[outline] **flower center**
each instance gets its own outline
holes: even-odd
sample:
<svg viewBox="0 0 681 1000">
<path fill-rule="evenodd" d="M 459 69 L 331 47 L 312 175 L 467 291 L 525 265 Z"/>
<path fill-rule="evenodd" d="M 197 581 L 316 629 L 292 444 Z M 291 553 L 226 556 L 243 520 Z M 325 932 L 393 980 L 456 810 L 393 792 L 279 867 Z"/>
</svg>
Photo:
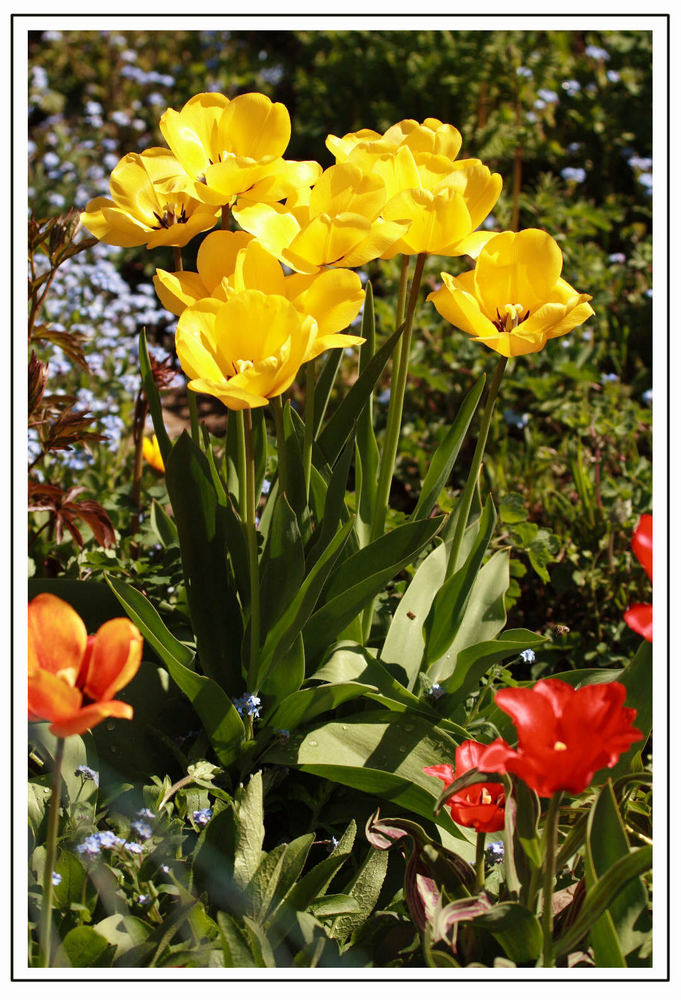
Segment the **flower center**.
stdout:
<svg viewBox="0 0 681 1000">
<path fill-rule="evenodd" d="M 505 303 L 503 315 L 500 314 L 498 306 L 496 310 L 497 319 L 492 321 L 495 327 L 501 332 L 509 332 L 527 319 L 530 312 L 529 308 L 523 316 L 523 307 L 521 303 Z"/>
<path fill-rule="evenodd" d="M 240 374 L 254 367 L 253 361 L 247 360 L 243 360 L 239 359 L 232 362 L 233 367 L 235 375 Z"/>
<path fill-rule="evenodd" d="M 482 804 L 490 804 L 492 801 L 492 797 L 487 788 L 483 787 L 481 795 L 481 800 Z"/>
<path fill-rule="evenodd" d="M 567 745 L 563 742 L 559 740 L 554 743 L 553 749 L 556 751 L 563 751 L 567 749 Z"/>
<path fill-rule="evenodd" d="M 155 212 L 153 214 L 158 221 L 159 225 L 152 228 L 157 229 L 169 229 L 174 223 L 187 224 L 188 218 L 184 205 L 181 204 L 180 213 L 176 218 L 174 206 L 165 204 L 162 216 Z"/>
</svg>

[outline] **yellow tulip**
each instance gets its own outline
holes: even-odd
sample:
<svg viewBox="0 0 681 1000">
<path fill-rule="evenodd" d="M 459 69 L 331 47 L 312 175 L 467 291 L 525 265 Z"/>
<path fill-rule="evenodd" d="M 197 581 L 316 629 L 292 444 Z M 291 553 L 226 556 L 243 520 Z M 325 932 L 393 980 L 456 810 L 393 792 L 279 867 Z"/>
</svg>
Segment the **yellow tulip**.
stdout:
<svg viewBox="0 0 681 1000">
<path fill-rule="evenodd" d="M 303 314 L 313 316 L 318 326 L 314 356 L 332 347 L 350 347 L 364 342 L 360 337 L 340 334 L 357 316 L 365 299 L 359 276 L 346 269 L 337 269 L 310 275 L 297 274 L 285 275 L 281 263 L 250 234 L 220 230 L 210 234 L 202 243 L 197 256 L 197 273 L 184 271 L 171 273 L 158 269 L 154 281 L 157 293 L 165 307 L 178 315 L 204 298 L 228 300 L 231 295 L 247 289 L 258 289 L 269 295 L 283 295 Z"/>
<path fill-rule="evenodd" d="M 382 135 L 366 129 L 340 137 L 329 135 L 325 143 L 338 162 L 356 165 L 365 176 L 381 177 L 386 185 L 386 203 L 382 211 L 383 220 L 409 220 L 411 224 L 407 232 L 381 256 L 385 258 L 399 254 L 433 253 L 450 256 L 466 254 L 476 256 L 491 234 L 474 232 L 497 202 L 503 181 L 477 159 L 455 161 L 463 142 L 457 129 L 430 117 L 421 124 L 413 120 L 400 121 Z"/>
<path fill-rule="evenodd" d="M 290 387 L 301 365 L 315 356 L 318 327 L 315 319 L 298 311 L 293 304 L 281 295 L 268 295 L 259 290 L 247 289 L 230 295 L 227 302 L 211 298 L 199 300 L 194 307 L 185 309 L 179 319 L 176 334 L 176 348 L 181 365 L 190 379 L 189 387 L 194 391 L 215 396 L 231 409 L 240 410 L 266 405 L 270 398 L 280 395 Z"/>
<path fill-rule="evenodd" d="M 382 177 L 365 175 L 354 164 L 344 163 L 328 168 L 309 191 L 302 189 L 284 205 L 254 204 L 251 198 L 239 200 L 233 213 L 242 228 L 256 236 L 269 252 L 299 273 L 314 274 L 325 266 L 356 267 L 386 253 L 408 229 L 408 223 L 397 220 L 386 221 L 380 216 L 386 200 L 386 188 Z"/>
<path fill-rule="evenodd" d="M 294 193 L 297 188 L 313 183 L 321 172 L 321 166 L 313 161 L 286 161 L 281 157 L 290 139 L 291 127 L 288 111 L 282 103 L 273 103 L 265 94 L 247 93 L 231 99 L 216 93 L 204 93 L 193 96 L 179 112 L 169 108 L 161 117 L 160 128 L 167 143 L 186 172 L 185 191 L 206 204 L 219 206 L 231 203 L 238 194 L 246 191 L 257 201 L 277 201 Z"/>
<path fill-rule="evenodd" d="M 156 435 L 154 434 L 151 438 L 145 437 L 143 441 L 143 456 L 149 465 L 157 471 L 162 473 L 165 471 L 165 467 Z"/>
<path fill-rule="evenodd" d="M 507 358 L 536 352 L 543 348 L 548 340 L 566 334 L 593 315 L 589 295 L 579 293 L 560 276 L 563 260 L 561 250 L 551 236 L 537 229 L 528 229 L 518 233 L 508 232 L 494 235 L 480 252 L 475 268 L 455 277 L 442 273 L 443 286 L 428 296 L 443 317 L 476 340 Z"/>
<path fill-rule="evenodd" d="M 202 204 L 182 191 L 172 189 L 181 187 L 184 171 L 168 150 L 160 148 L 151 148 L 141 154 L 131 153 L 122 158 L 111 173 L 110 182 L 111 199 L 100 197 L 90 201 L 81 217 L 82 224 L 101 241 L 117 246 L 130 247 L 146 244 L 148 249 L 163 245 L 183 247 L 197 234 L 213 227 L 217 219 L 217 209 Z"/>
</svg>

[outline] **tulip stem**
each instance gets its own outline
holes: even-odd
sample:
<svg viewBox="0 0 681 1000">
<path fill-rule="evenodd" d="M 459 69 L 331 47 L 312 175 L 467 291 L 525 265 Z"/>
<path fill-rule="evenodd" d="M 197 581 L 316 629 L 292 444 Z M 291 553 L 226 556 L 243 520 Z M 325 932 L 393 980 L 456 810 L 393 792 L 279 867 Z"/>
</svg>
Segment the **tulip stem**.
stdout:
<svg viewBox="0 0 681 1000">
<path fill-rule="evenodd" d="M 174 261 L 174 266 L 176 271 L 183 271 L 182 251 L 180 247 L 173 247 Z"/>
<path fill-rule="evenodd" d="M 395 368 L 393 374 L 385 435 L 379 468 L 379 476 L 371 528 L 371 541 L 376 540 L 382 533 L 384 527 L 400 434 L 408 370 L 413 322 L 426 254 L 418 254 L 415 266 L 404 321 L 404 329 L 396 351 Z M 406 290 L 406 273 L 409 258 L 404 255 L 398 302 L 397 326 L 401 324 Z"/>
<path fill-rule="evenodd" d="M 485 842 L 486 836 L 484 832 L 478 832 L 476 839 L 475 874 L 475 889 L 477 893 L 480 893 L 484 887 L 485 875 L 484 865 L 485 853 Z"/>
<path fill-rule="evenodd" d="M 383 532 L 389 500 L 390 491 L 399 441 L 407 379 L 413 323 L 426 255 L 422 253 L 417 256 L 405 315 L 404 308 L 406 293 L 409 257 L 403 254 L 396 320 L 396 329 L 404 321 L 404 329 L 396 349 L 385 435 L 380 459 L 378 479 L 371 525 L 370 541 L 375 541 Z M 362 629 L 365 641 L 368 641 L 373 615 L 374 600 L 363 610 Z"/>
<path fill-rule="evenodd" d="M 272 409 L 274 418 L 277 444 L 277 462 L 279 494 L 285 496 L 287 485 L 286 444 L 283 417 L 283 409 L 281 396 L 276 396 L 271 398 Z"/>
<path fill-rule="evenodd" d="M 305 416 L 303 452 L 303 463 L 306 501 L 309 497 L 314 431 L 315 391 L 316 382 L 315 360 L 311 359 L 306 366 L 306 383 Z"/>
<path fill-rule="evenodd" d="M 235 421 L 236 433 L 237 463 L 237 473 L 239 497 L 239 513 L 242 521 L 246 521 L 248 513 L 248 505 L 246 493 L 247 488 L 246 484 L 247 478 L 247 465 L 244 422 L 244 411 L 233 411 Z"/>
<path fill-rule="evenodd" d="M 488 389 L 486 404 L 482 416 L 478 439 L 465 486 L 456 513 L 456 524 L 448 562 L 446 578 L 450 577 L 455 571 L 462 540 L 469 516 L 474 491 L 477 484 L 488 435 L 492 415 L 502 378 L 508 361 L 506 357 L 500 356 Z"/>
<path fill-rule="evenodd" d="M 248 691 L 255 693 L 255 687 L 260 639 L 260 587 L 256 528 L 255 465 L 253 444 L 252 421 L 250 408 L 243 411 L 244 416 L 246 467 L 246 519 L 249 562 L 250 596 L 250 654 L 248 672 Z"/>
<path fill-rule="evenodd" d="M 200 447 L 200 434 L 196 393 L 188 388 L 187 393 L 188 408 L 190 417 L 191 433 L 192 440 L 197 447 Z"/>
<path fill-rule="evenodd" d="M 42 901 L 40 918 L 39 953 L 39 967 L 46 968 L 51 965 L 51 940 L 52 918 L 53 872 L 56 854 L 56 848 L 60 803 L 61 781 L 61 773 L 64 750 L 64 737 L 59 737 L 57 742 L 53 765 L 52 788 L 49 811 L 47 834 L 45 864 L 43 876 Z"/>
<path fill-rule="evenodd" d="M 551 799 L 544 829 L 545 856 L 544 867 L 542 926 L 543 939 L 542 958 L 542 967 L 554 967 L 553 950 L 553 889 L 555 873 L 558 823 L 562 792 L 555 792 Z"/>
</svg>

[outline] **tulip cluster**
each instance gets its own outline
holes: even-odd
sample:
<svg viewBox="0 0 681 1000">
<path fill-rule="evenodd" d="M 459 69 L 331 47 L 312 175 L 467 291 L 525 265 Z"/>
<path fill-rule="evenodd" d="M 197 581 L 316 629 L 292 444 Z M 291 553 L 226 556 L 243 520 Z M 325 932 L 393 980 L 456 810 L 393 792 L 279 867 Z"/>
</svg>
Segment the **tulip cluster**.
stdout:
<svg viewBox="0 0 681 1000">
<path fill-rule="evenodd" d="M 362 340 L 341 333 L 357 316 L 365 297 L 358 277 L 350 270 L 377 258 L 432 254 L 478 258 L 476 267 L 456 278 L 444 273 L 442 288 L 428 296 L 446 320 L 505 357 L 539 351 L 549 339 L 568 332 L 592 314 L 588 295 L 580 294 L 561 278 L 562 255 L 555 241 L 540 230 L 495 234 L 477 230 L 499 198 L 503 179 L 476 158 L 457 159 L 463 142 L 457 128 L 433 118 L 400 121 L 382 134 L 366 128 L 341 136 L 329 135 L 325 143 L 337 162 L 324 171 L 317 162 L 284 160 L 292 129 L 286 106 L 255 92 L 230 98 L 212 92 L 193 96 L 179 111 L 167 108 L 158 125 L 168 145 L 126 155 L 111 173 L 111 197 L 93 200 L 81 220 L 96 237 L 119 246 L 181 247 L 222 220 L 222 230 L 209 235 L 199 248 L 196 273 L 179 268 L 173 273 L 159 268 L 154 284 L 163 304 L 179 316 L 176 341 L 178 355 L 192 390 L 213 395 L 234 411 L 261 406 L 290 387 L 301 365 L 333 346 L 353 347 Z M 229 232 L 229 212 L 242 231 Z"/>
</svg>

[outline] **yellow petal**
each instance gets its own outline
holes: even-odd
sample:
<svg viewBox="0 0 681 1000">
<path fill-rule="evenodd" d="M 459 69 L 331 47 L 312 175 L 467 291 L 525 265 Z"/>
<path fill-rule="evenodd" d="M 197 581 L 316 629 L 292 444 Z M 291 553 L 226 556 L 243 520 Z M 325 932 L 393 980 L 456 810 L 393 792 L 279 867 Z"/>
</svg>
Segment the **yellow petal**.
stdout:
<svg viewBox="0 0 681 1000">
<path fill-rule="evenodd" d="M 502 186 L 502 179 L 499 174 L 490 172 L 488 167 L 476 159 L 468 159 L 453 163 L 450 179 L 465 200 L 471 217 L 472 228 L 477 228 L 489 214 L 499 198 Z"/>
<path fill-rule="evenodd" d="M 258 240 L 254 239 L 237 255 L 233 282 L 235 291 L 240 291 L 247 288 L 254 289 L 259 289 L 267 294 L 285 295 L 285 286 L 283 270 L 277 258 L 266 250 Z"/>
<path fill-rule="evenodd" d="M 472 227 L 470 217 L 464 200 L 459 193 L 441 192 L 435 195 L 425 190 L 411 190 L 402 192 L 390 201 L 383 211 L 384 218 L 392 220 L 410 219 L 411 225 L 398 244 L 400 252 L 411 254 L 427 252 L 442 253 L 447 245 L 470 234 Z"/>
<path fill-rule="evenodd" d="M 489 241 L 479 255 L 476 268 L 476 282 L 480 297 L 488 316 L 495 316 L 497 308 L 501 311 L 506 303 L 520 303 L 523 309 L 535 310 L 539 305 L 550 300 L 552 290 L 558 281 L 562 265 L 562 254 L 556 242 L 545 232 L 533 228 L 516 233 L 506 232 L 497 235 Z"/>
<path fill-rule="evenodd" d="M 371 221 L 379 214 L 385 202 L 385 187 L 382 178 L 363 175 L 362 170 L 350 163 L 345 163 L 327 168 L 312 189 L 309 204 L 311 218 L 324 214 L 334 217 L 344 213 L 351 213 L 360 215 Z"/>
<path fill-rule="evenodd" d="M 139 154 L 130 153 L 121 159 L 112 172 L 110 179 L 110 190 L 116 206 L 122 209 L 139 221 L 151 227 L 159 224 L 157 216 L 162 213 L 162 208 L 143 159 Z"/>
<path fill-rule="evenodd" d="M 370 232 L 371 224 L 364 216 L 346 213 L 335 217 L 324 214 L 312 218 L 291 243 L 283 255 L 283 259 L 297 270 L 308 272 L 317 269 L 323 265 L 336 263 L 359 243 Z"/>
<path fill-rule="evenodd" d="M 438 311 L 442 316 L 459 329 L 475 337 L 489 337 L 496 338 L 498 332 L 491 321 L 484 315 L 477 300 L 470 290 L 471 281 L 464 282 L 447 274 L 442 273 L 443 284 L 440 289 L 428 295 L 427 301 L 432 301 Z"/>
<path fill-rule="evenodd" d="M 325 143 L 330 152 L 335 156 L 337 162 L 341 162 L 347 159 L 349 155 L 359 142 L 376 141 L 381 139 L 381 135 L 373 130 L 367 129 L 362 129 L 352 133 L 348 133 L 342 137 L 338 137 L 332 134 L 327 135 Z"/>
<path fill-rule="evenodd" d="M 260 160 L 266 157 L 277 157 L 282 156 L 289 142 L 291 133 L 290 115 L 282 103 L 273 103 L 266 95 L 258 93 L 248 93 L 236 97 L 231 100 L 218 124 L 218 141 L 223 150 L 230 150 L 238 155 Z"/>
<path fill-rule="evenodd" d="M 200 299 L 208 297 L 210 293 L 199 275 L 194 272 L 184 271 L 173 273 L 158 269 L 152 280 L 157 294 L 164 307 L 178 316 L 188 307 L 192 306 Z"/>
<path fill-rule="evenodd" d="M 316 338 L 313 343 L 308 353 L 303 360 L 306 361 L 314 359 L 329 349 L 338 348 L 344 349 L 359 345 L 365 342 L 364 338 L 345 334 L 335 333 Z"/>
<path fill-rule="evenodd" d="M 231 277 L 235 271 L 237 257 L 240 251 L 250 243 L 253 238 L 250 234 L 239 231 L 219 230 L 209 234 L 202 242 L 199 248 L 197 256 L 197 270 L 204 285 L 208 290 L 206 294 L 211 295 L 225 277 Z"/>
<path fill-rule="evenodd" d="M 206 379 L 218 381 L 223 379 L 224 375 L 216 359 L 217 351 L 215 328 L 216 314 L 223 303 L 215 299 L 202 299 L 192 308 L 185 309 L 178 321 L 175 340 L 177 354 L 184 371 L 192 379 Z"/>
<path fill-rule="evenodd" d="M 97 199 L 101 206 L 95 211 L 87 211 L 80 216 L 83 224 L 97 239 L 115 246 L 126 247 L 140 246 L 146 243 L 151 229 L 147 226 L 137 221 L 123 210 L 115 206 L 113 202 L 107 199 Z"/>
<path fill-rule="evenodd" d="M 277 159 L 270 164 L 266 175 L 252 185 L 248 192 L 249 199 L 253 202 L 274 202 L 294 196 L 300 187 L 308 187 L 315 183 L 321 175 L 322 171 L 321 165 L 314 161 L 288 161 L 281 159 Z"/>
<path fill-rule="evenodd" d="M 344 269 L 333 269 L 314 276 L 305 289 L 291 300 L 298 310 L 314 317 L 318 325 L 318 337 L 334 334 L 348 327 L 358 314 L 364 301 L 364 294 L 359 277 L 354 272 Z M 299 276 L 292 276 L 286 280 L 287 286 L 296 281 Z"/>
<path fill-rule="evenodd" d="M 230 409 L 235 410 L 241 410 L 266 406 L 270 400 L 266 397 L 253 394 L 237 386 L 232 386 L 230 381 L 216 381 L 197 379 L 188 383 L 190 389 L 195 392 L 214 396 Z"/>
<path fill-rule="evenodd" d="M 300 226 L 294 215 L 281 205 L 266 205 L 246 205 L 241 208 L 237 207 L 233 210 L 233 214 L 242 229 L 256 236 L 265 247 L 277 257 L 281 258 L 282 253 L 290 244 L 300 231 Z"/>
</svg>

